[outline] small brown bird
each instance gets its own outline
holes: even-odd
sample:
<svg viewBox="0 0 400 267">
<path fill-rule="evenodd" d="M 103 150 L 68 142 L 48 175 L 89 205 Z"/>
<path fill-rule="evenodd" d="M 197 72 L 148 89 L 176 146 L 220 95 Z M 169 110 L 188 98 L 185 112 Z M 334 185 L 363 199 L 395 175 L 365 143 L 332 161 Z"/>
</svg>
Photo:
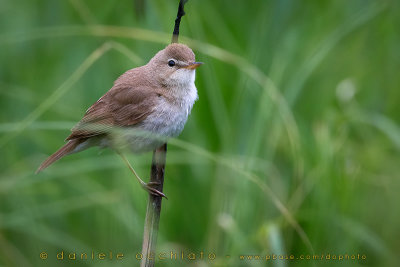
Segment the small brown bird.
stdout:
<svg viewBox="0 0 400 267">
<path fill-rule="evenodd" d="M 123 158 L 144 188 L 154 195 L 165 195 L 141 180 L 120 151 L 121 141 L 129 146 L 130 150 L 136 153 L 151 151 L 163 144 L 170 137 L 177 137 L 183 129 L 194 103 L 198 97 L 195 85 L 195 69 L 200 66 L 202 62 L 195 62 L 195 55 L 189 47 L 183 44 L 173 43 L 157 53 L 146 65 L 129 70 L 119 77 L 114 83 L 113 87 L 87 110 L 80 122 L 72 129 L 72 133 L 66 138 L 67 143 L 43 162 L 35 173 L 40 172 L 59 159 L 67 155 L 79 152 L 93 146 L 110 147 L 116 150 Z M 115 135 L 112 129 L 124 129 L 119 135 Z"/>
</svg>

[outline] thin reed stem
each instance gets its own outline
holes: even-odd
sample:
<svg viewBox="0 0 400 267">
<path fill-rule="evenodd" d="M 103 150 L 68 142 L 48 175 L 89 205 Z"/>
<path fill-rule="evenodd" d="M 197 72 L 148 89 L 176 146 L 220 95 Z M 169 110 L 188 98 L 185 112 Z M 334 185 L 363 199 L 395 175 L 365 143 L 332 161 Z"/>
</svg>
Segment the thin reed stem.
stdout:
<svg viewBox="0 0 400 267">
<path fill-rule="evenodd" d="M 142 248 L 142 254 L 141 267 L 152 267 L 155 263 L 156 247 L 158 232 L 162 200 L 162 197 L 151 194 L 149 194 L 149 201 L 147 207 L 145 222 L 144 227 L 143 243 Z M 153 151 L 153 156 L 151 168 L 150 183 L 154 184 L 154 188 L 162 192 L 163 190 L 164 178 L 165 164 L 166 160 L 167 144 L 165 144 Z"/>
<path fill-rule="evenodd" d="M 156 247 L 159 225 L 160 214 L 161 210 L 162 196 L 158 196 L 149 194 L 149 201 L 147 207 L 144 229 L 144 234 L 142 248 L 142 254 L 141 267 L 153 267 L 155 264 Z M 154 149 L 152 162 L 150 179 L 149 183 L 156 189 L 161 192 L 163 191 L 164 177 L 167 146 L 166 142 L 165 144 L 155 150 Z M 185 15 L 184 6 L 188 0 L 180 0 L 172 38 L 172 43 L 176 43 L 178 42 L 181 17 Z"/>
</svg>

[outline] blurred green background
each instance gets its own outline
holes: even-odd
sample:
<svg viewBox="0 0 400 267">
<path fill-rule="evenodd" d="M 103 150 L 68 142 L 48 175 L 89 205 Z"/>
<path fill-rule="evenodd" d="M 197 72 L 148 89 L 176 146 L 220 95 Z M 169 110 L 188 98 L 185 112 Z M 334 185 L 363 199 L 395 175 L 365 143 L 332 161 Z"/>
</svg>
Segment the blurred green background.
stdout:
<svg viewBox="0 0 400 267">
<path fill-rule="evenodd" d="M 190 0 L 186 6 L 187 16 L 182 18 L 181 41 L 192 46 L 198 60 L 206 63 L 197 72 L 196 82 L 200 97 L 180 138 L 169 143 L 164 191 L 169 198 L 163 201 L 157 250 L 169 257 L 171 252 L 180 258 L 183 251 L 185 259 L 161 260 L 159 266 L 398 266 L 400 250 L 400 157 L 400 1 L 339 0 L 335 1 L 305 0 L 232 1 Z M 129 1 L 64 0 L 27 0 L 13 1 L 1 0 L 0 5 L 0 233 L 0 266 L 137 266 L 136 253 L 140 252 L 147 197 L 118 156 L 109 150 L 92 149 L 64 158 L 39 175 L 33 174 L 40 162 L 61 146 L 70 129 L 82 116 L 87 108 L 109 89 L 117 77 L 128 69 L 144 64 L 170 41 L 178 0 Z M 266 255 L 275 255 L 366 256 L 365 260 L 265 260 Z M 142 155 L 130 155 L 129 159 L 140 175 L 148 180 L 152 153 Z M 93 253 L 114 254 L 113 260 L 67 260 L 68 253 Z M 240 259 L 240 255 L 259 256 L 263 259 Z M 196 253 L 197 260 L 188 260 L 188 253 Z M 65 252 L 64 260 L 56 260 L 56 254 Z M 123 260 L 115 260 L 116 253 L 124 253 Z M 40 258 L 41 251 L 49 254 L 46 260 Z"/>
</svg>

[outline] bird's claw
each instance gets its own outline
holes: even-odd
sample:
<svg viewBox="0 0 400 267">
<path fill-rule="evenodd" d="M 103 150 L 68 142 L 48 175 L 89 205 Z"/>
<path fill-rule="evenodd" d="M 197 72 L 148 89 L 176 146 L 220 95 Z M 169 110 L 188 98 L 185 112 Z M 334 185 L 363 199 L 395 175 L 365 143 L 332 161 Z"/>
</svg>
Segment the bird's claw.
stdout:
<svg viewBox="0 0 400 267">
<path fill-rule="evenodd" d="M 154 188 L 153 186 L 158 185 L 160 184 L 156 182 L 150 182 L 142 184 L 142 187 L 149 193 L 154 196 L 163 197 L 167 199 L 168 199 L 164 193 Z"/>
</svg>

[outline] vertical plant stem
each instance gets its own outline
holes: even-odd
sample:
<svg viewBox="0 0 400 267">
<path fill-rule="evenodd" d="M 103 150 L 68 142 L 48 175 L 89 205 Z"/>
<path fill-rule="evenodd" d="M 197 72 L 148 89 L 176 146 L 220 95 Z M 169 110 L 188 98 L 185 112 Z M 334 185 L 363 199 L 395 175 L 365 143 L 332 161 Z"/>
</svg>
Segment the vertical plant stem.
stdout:
<svg viewBox="0 0 400 267">
<path fill-rule="evenodd" d="M 161 209 L 162 197 L 149 194 L 149 201 L 147 207 L 145 222 L 144 227 L 144 233 L 142 249 L 142 254 L 141 267 L 152 267 L 155 263 L 156 247 L 159 224 L 160 215 Z M 155 183 L 154 188 L 162 192 L 163 190 L 164 178 L 165 164 L 166 160 L 167 144 L 165 144 L 153 151 L 153 156 L 151 168 L 150 183 Z"/>
<path fill-rule="evenodd" d="M 144 229 L 144 235 L 142 247 L 142 254 L 141 267 L 152 267 L 155 265 L 157 237 L 158 233 L 162 199 L 162 197 L 151 194 L 149 194 L 149 201 L 147 207 Z M 155 150 L 154 149 L 151 170 L 150 181 L 154 186 L 154 188 L 161 192 L 163 191 L 164 178 L 165 164 L 166 160 L 167 144 L 165 144 Z M 172 38 L 172 43 L 178 43 L 180 21 L 181 23 L 181 17 L 185 15 L 184 6 L 188 0 L 180 0 Z"/>
</svg>

